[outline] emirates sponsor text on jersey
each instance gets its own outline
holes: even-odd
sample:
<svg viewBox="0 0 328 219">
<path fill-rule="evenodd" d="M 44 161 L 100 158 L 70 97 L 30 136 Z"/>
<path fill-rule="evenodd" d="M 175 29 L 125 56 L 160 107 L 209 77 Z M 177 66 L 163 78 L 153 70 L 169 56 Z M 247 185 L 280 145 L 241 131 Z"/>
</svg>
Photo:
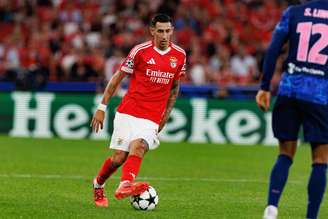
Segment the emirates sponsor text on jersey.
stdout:
<svg viewBox="0 0 328 219">
<path fill-rule="evenodd" d="M 167 84 L 169 84 L 170 80 L 174 78 L 174 73 L 159 71 L 161 70 L 156 70 L 146 69 L 146 75 L 150 77 L 150 81 L 154 83 Z"/>
</svg>

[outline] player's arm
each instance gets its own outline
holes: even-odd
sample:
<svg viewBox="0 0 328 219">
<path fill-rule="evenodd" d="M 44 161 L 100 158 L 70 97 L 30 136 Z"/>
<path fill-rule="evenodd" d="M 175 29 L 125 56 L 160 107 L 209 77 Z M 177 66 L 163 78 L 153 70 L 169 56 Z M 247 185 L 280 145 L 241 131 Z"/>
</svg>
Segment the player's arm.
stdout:
<svg viewBox="0 0 328 219">
<path fill-rule="evenodd" d="M 161 122 L 160 121 L 158 132 L 160 132 L 163 128 L 169 117 L 170 113 L 172 110 L 177 97 L 179 93 L 180 85 L 180 80 L 174 80 L 173 83 L 168 100 L 165 111 L 164 112 Z"/>
<path fill-rule="evenodd" d="M 101 104 L 99 104 L 98 108 L 95 113 L 92 119 L 90 126 L 92 127 L 93 131 L 97 132 L 101 129 L 103 128 L 103 122 L 105 117 L 106 107 L 109 101 L 114 94 L 124 77 L 127 74 L 121 71 L 117 71 L 108 83 L 103 94 L 102 101 L 101 99 Z"/>
<path fill-rule="evenodd" d="M 277 25 L 273 33 L 271 42 L 264 59 L 263 70 L 262 69 L 263 75 L 261 82 L 260 90 L 258 92 L 256 96 L 256 100 L 257 104 L 262 111 L 266 111 L 269 109 L 271 96 L 270 89 L 270 85 L 275 69 L 276 63 L 281 51 L 283 45 L 287 42 L 289 33 L 290 10 L 289 6 L 284 12 L 280 21 Z"/>
</svg>

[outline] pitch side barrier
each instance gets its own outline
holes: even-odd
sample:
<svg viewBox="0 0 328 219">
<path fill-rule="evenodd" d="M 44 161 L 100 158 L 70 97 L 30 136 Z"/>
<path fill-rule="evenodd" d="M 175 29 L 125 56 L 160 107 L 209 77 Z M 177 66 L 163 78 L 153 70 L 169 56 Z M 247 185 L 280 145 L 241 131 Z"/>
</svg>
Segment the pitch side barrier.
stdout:
<svg viewBox="0 0 328 219">
<path fill-rule="evenodd" d="M 85 138 L 94 139 L 108 139 L 113 128 L 112 123 L 116 107 L 120 100 L 119 98 L 113 98 L 109 105 L 103 130 L 99 134 L 92 133 L 89 124 L 91 118 L 102 96 L 86 93 L 79 93 L 23 92 L 4 92 L 0 94 L 0 133 L 16 137 L 29 137 L 48 138 L 57 137 L 65 139 L 81 139 Z M 197 98 L 178 98 L 169 120 L 163 131 L 159 134 L 162 141 L 173 142 L 179 142 L 183 141 L 192 142 L 209 142 L 221 144 L 230 143 L 250 145 L 254 144 L 275 145 L 276 142 L 272 135 L 271 128 L 271 112 L 263 113 L 258 109 L 254 100 L 228 100 Z"/>
<path fill-rule="evenodd" d="M 258 89 L 258 85 L 238 86 L 234 85 L 223 88 L 220 87 L 216 84 L 198 85 L 186 84 L 182 83 L 180 89 L 180 96 L 187 97 L 216 97 L 224 95 L 225 98 L 234 99 L 247 99 L 254 98 Z M 21 87 L 20 83 L 6 82 L 0 82 L 0 91 L 12 92 L 18 90 L 23 90 L 49 92 L 88 92 L 93 93 L 99 90 L 103 90 L 99 83 L 93 82 L 47 82 L 44 86 L 38 87 Z M 128 85 L 127 83 L 123 83 L 121 88 L 126 89 Z M 31 84 L 29 83 L 23 83 L 26 84 Z"/>
</svg>

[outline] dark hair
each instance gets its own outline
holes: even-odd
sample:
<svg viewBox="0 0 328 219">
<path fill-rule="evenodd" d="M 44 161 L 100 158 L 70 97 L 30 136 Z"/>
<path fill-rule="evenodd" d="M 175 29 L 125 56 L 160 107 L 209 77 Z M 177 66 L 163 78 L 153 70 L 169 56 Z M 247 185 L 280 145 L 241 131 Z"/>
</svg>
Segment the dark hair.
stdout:
<svg viewBox="0 0 328 219">
<path fill-rule="evenodd" d="M 165 23 L 170 22 L 172 25 L 172 21 L 171 17 L 165 14 L 159 13 L 160 14 L 156 14 L 151 20 L 150 25 L 151 27 L 155 27 L 157 22 Z"/>
</svg>

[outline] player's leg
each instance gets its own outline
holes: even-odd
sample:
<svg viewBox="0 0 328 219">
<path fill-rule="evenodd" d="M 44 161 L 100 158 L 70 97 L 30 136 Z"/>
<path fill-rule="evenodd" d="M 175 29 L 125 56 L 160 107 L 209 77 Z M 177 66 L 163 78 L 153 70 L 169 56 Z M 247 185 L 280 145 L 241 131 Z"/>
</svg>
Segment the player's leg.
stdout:
<svg viewBox="0 0 328 219">
<path fill-rule="evenodd" d="M 128 181 L 133 182 L 139 172 L 142 160 L 144 156 L 148 150 L 148 143 L 143 139 L 137 139 L 133 141 L 132 141 L 130 145 L 130 152 L 126 161 L 122 167 L 122 170 L 121 181 Z"/>
<path fill-rule="evenodd" d="M 119 186 L 115 193 L 115 198 L 121 199 L 133 195 L 139 194 L 143 192 L 148 189 L 149 185 L 147 182 L 134 182 L 134 180 L 138 174 L 141 166 L 142 160 L 145 154 L 149 150 L 149 146 L 146 140 L 141 138 L 134 140 L 130 143 L 130 152 L 125 162 L 122 167 L 121 181 Z"/>
<path fill-rule="evenodd" d="M 298 134 L 301 123 L 301 116 L 296 109 L 294 100 L 289 98 L 283 97 L 278 97 L 273 110 L 272 124 L 273 128 L 274 135 L 279 141 L 279 154 L 273 167 L 270 176 L 267 206 L 264 212 L 264 219 L 273 219 L 277 218 L 278 212 L 278 206 L 280 198 L 287 181 L 289 173 L 290 166 L 292 165 L 293 158 L 296 152 L 297 146 L 297 142 Z"/>
<path fill-rule="evenodd" d="M 111 157 L 105 160 L 93 184 L 94 190 L 94 198 L 96 206 L 107 207 L 108 205 L 108 201 L 104 193 L 104 183 L 117 169 L 120 166 L 124 163 L 128 155 L 129 151 L 129 145 L 131 132 L 129 124 L 129 121 L 126 116 L 116 112 L 114 120 L 114 128 L 111 139 L 110 145 L 110 149 L 112 149 L 113 153 Z"/>
<path fill-rule="evenodd" d="M 97 176 L 94 180 L 93 182 L 94 200 L 96 205 L 102 207 L 108 207 L 108 200 L 105 194 L 104 187 L 106 181 L 117 169 L 119 167 L 123 164 L 127 157 L 128 153 L 128 152 L 120 150 L 113 150 L 113 152 L 112 156 L 106 159 L 103 164 Z"/>
<path fill-rule="evenodd" d="M 307 218 L 317 218 L 318 213 L 323 196 L 325 191 L 326 185 L 326 174 L 328 158 L 328 105 L 315 104 L 311 103 L 303 102 L 302 105 L 306 112 L 304 120 L 304 137 L 306 142 L 311 142 L 312 152 L 312 168 L 308 184 L 308 197 Z"/>
<path fill-rule="evenodd" d="M 134 182 L 134 180 L 137 176 L 139 172 L 143 158 L 147 151 L 155 149 L 159 146 L 159 142 L 157 132 L 159 125 L 149 120 L 133 117 L 129 117 L 130 121 L 131 135 L 130 136 L 131 141 L 129 145 L 129 154 L 127 159 L 123 165 L 122 168 L 121 182 L 118 188 L 115 193 L 115 197 L 119 199 L 127 197 L 132 195 L 136 195 L 141 193 L 148 189 L 149 185 L 147 182 Z"/>
<path fill-rule="evenodd" d="M 125 161 L 128 155 L 128 152 L 114 149 L 112 155 L 113 156 L 111 156 L 105 160 L 101 168 L 98 173 L 97 177 L 95 178 L 94 183 L 99 186 L 103 186 L 105 182 Z"/>
<path fill-rule="evenodd" d="M 271 172 L 270 179 L 268 197 L 268 205 L 272 205 L 278 208 L 278 204 L 282 193 L 288 178 L 289 173 L 289 169 L 292 164 L 294 155 L 295 155 L 296 150 L 297 146 L 297 142 L 295 141 L 280 141 L 279 146 L 279 150 L 280 152 L 273 167 Z"/>
<path fill-rule="evenodd" d="M 287 181 L 289 173 L 289 169 L 292 164 L 293 158 L 296 152 L 297 146 L 297 141 L 279 141 L 279 154 L 273 167 L 271 171 L 268 195 L 267 206 L 264 212 L 264 219 L 276 219 L 278 215 L 278 204 L 282 193 Z"/>
<path fill-rule="evenodd" d="M 309 180 L 308 185 L 308 202 L 306 218 L 311 219 L 316 219 L 318 215 L 319 210 L 325 191 L 327 182 L 326 176 L 328 157 L 328 144 L 315 144 L 311 144 L 312 150 L 312 159 L 313 161 L 312 165 L 312 169 Z"/>
</svg>

